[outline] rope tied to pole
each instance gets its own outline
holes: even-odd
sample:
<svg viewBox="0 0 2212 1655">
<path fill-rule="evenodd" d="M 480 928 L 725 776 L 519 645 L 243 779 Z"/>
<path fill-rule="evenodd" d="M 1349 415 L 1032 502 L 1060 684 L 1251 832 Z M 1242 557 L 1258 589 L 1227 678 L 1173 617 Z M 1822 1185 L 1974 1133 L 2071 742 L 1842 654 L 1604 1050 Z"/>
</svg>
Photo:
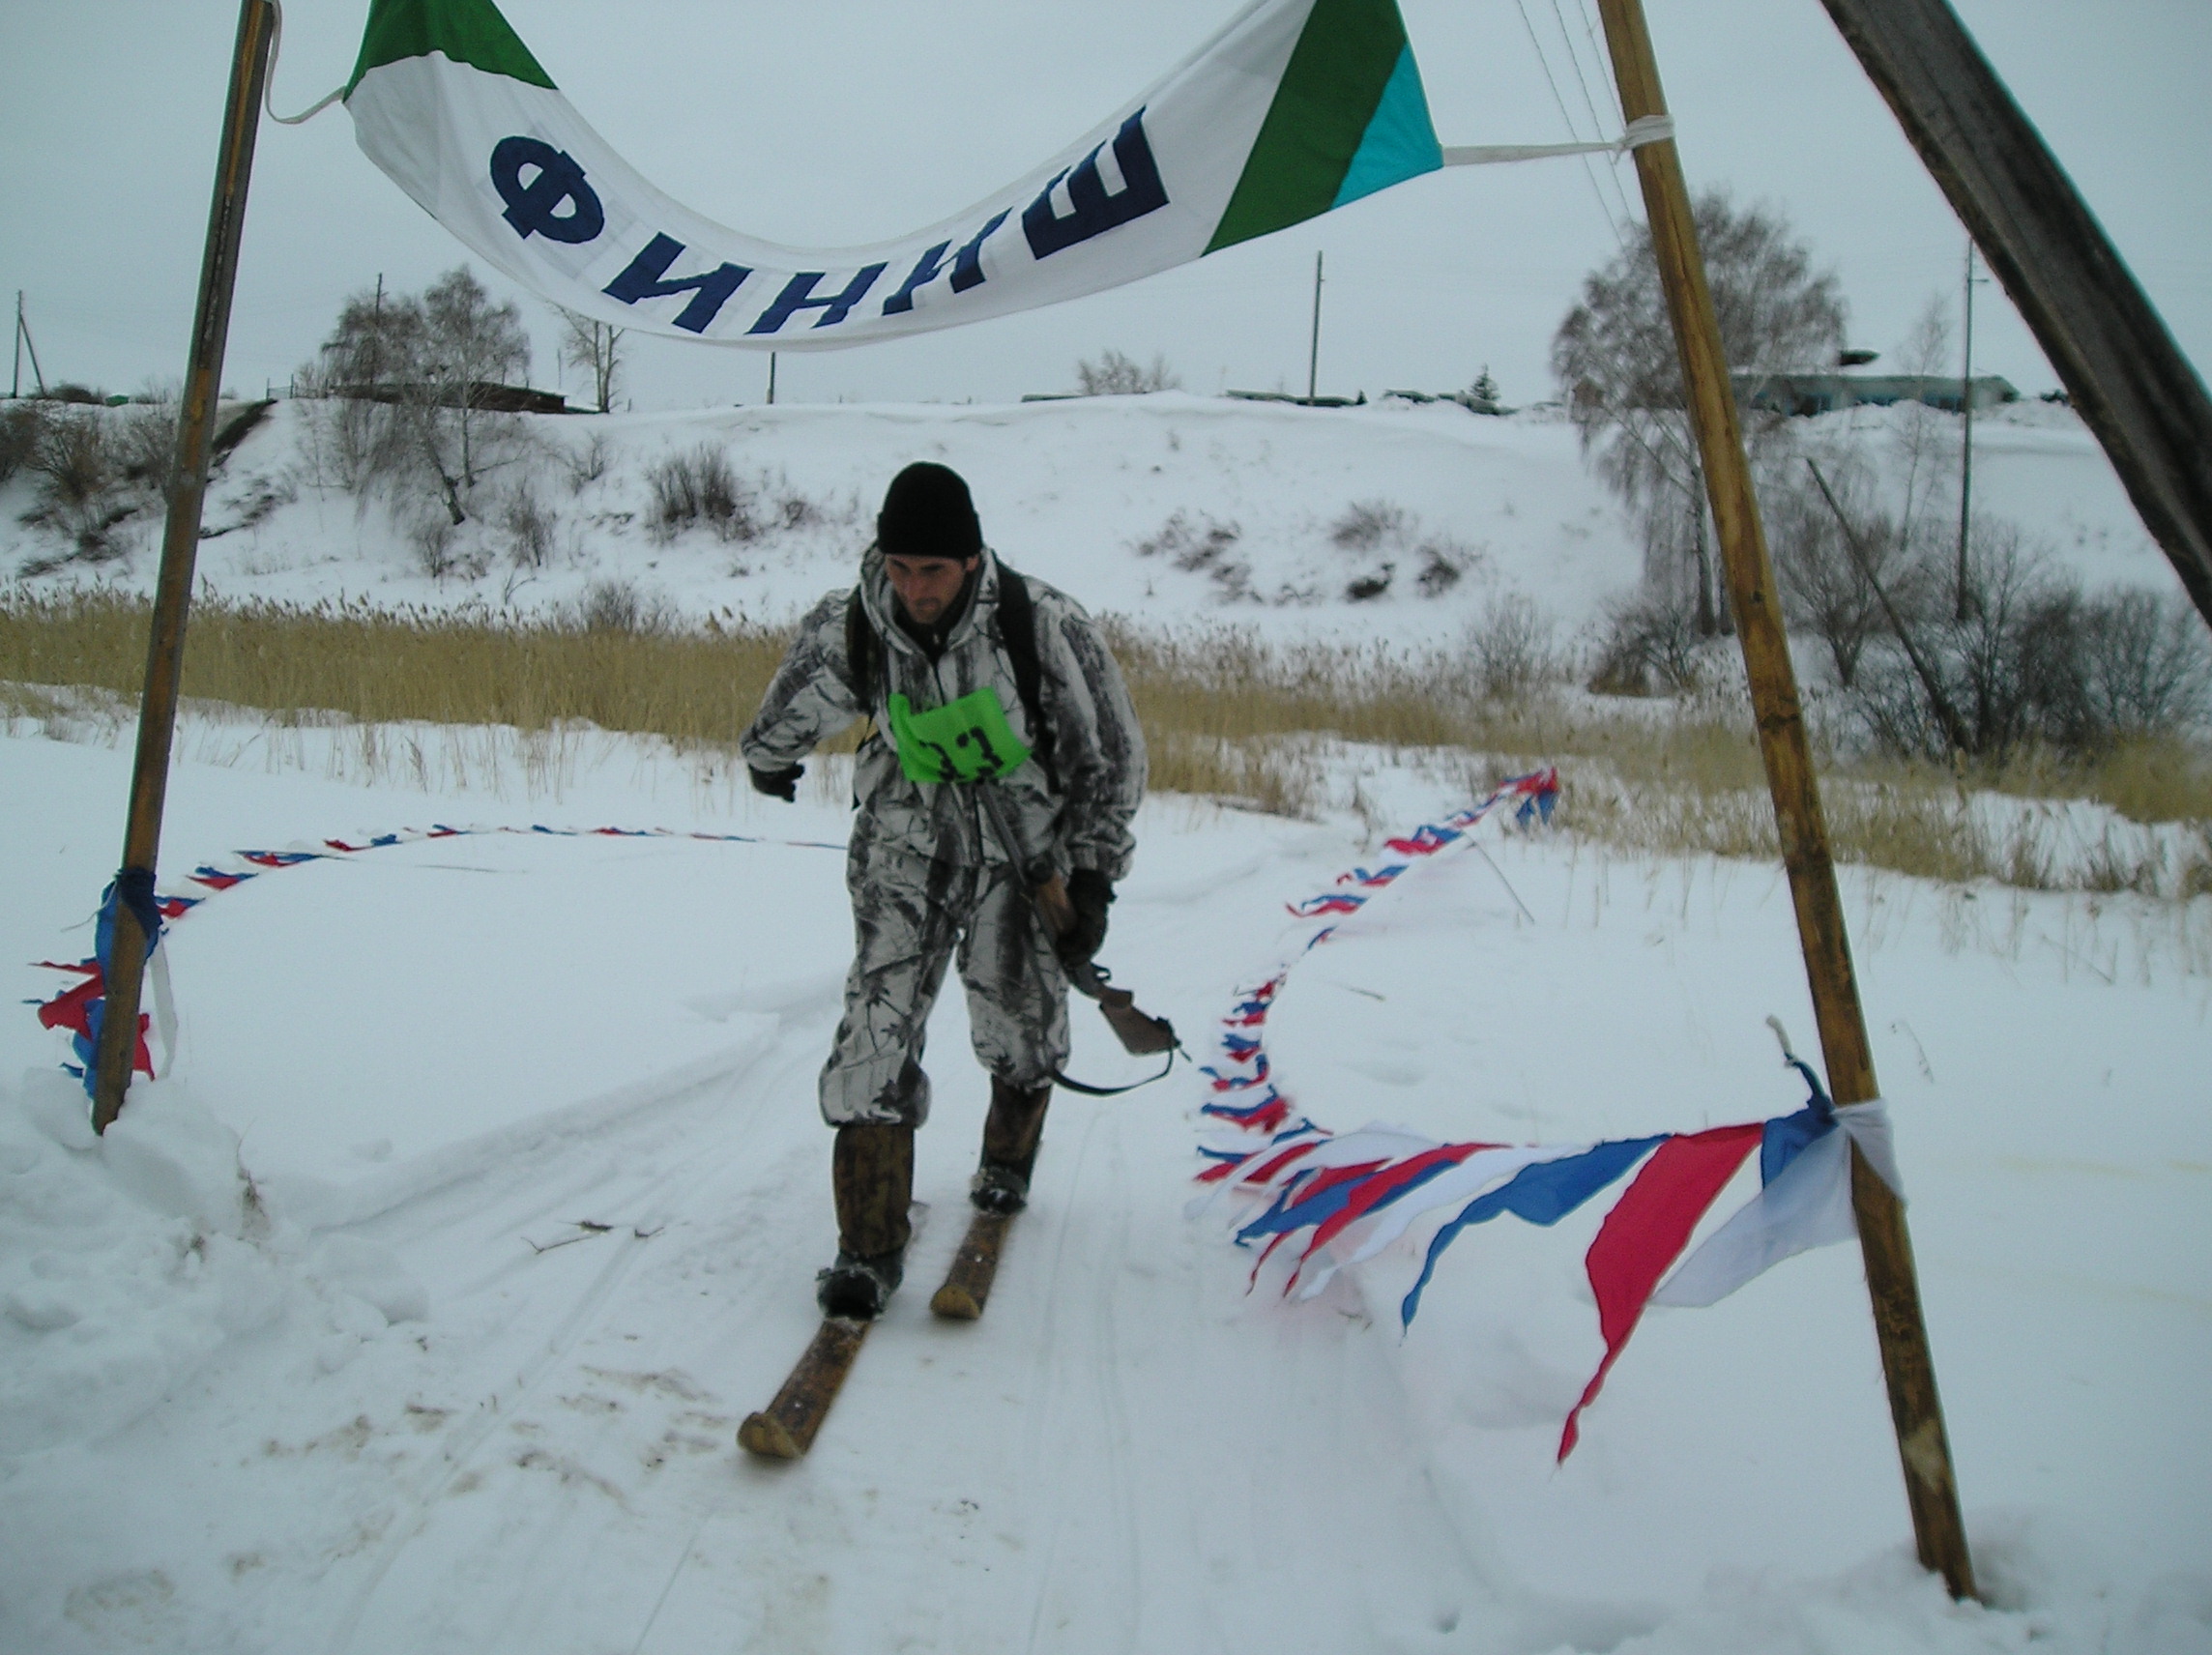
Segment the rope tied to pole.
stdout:
<svg viewBox="0 0 2212 1655">
<path fill-rule="evenodd" d="M 1677 131 L 1672 115 L 1644 116 L 1630 122 L 1619 139 L 1541 145 L 1449 146 L 1441 150 L 1444 166 L 1506 163 L 1558 157 L 1603 154 L 1619 157 L 1649 144 L 1674 139 Z"/>
<path fill-rule="evenodd" d="M 275 69 L 280 52 L 282 25 L 281 0 L 267 0 L 274 15 L 267 75 L 264 82 L 264 107 L 270 119 L 279 124 L 294 126 L 302 125 L 343 98 L 347 87 L 341 85 L 299 114 L 289 117 L 277 114 L 274 106 L 273 81 Z"/>
</svg>

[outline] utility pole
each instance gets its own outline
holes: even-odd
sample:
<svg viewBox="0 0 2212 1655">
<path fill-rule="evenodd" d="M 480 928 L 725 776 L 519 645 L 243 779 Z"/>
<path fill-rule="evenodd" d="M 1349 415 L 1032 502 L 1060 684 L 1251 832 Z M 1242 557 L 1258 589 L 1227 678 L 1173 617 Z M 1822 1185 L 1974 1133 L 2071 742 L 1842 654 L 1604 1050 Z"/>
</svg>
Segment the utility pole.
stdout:
<svg viewBox="0 0 2212 1655">
<path fill-rule="evenodd" d="M 1725 353 L 1675 143 L 1671 136 L 1634 150 L 1655 256 L 1674 333 L 1743 658 L 1832 1098 L 1841 1106 L 1877 1100 L 1879 1092 L 1803 716 Z M 1942 1576 L 1954 1598 L 1977 1595 L 1902 1202 L 1854 1143 L 1849 1151 L 1852 1205 L 1920 1562 Z M 1641 0 L 1598 0 L 1626 122 L 1668 115 Z"/>
<path fill-rule="evenodd" d="M 380 271 L 377 276 L 372 314 L 373 318 L 369 343 L 368 381 L 371 388 L 381 387 L 383 383 L 383 355 L 382 304 L 384 296 L 384 274 Z"/>
<path fill-rule="evenodd" d="M 1315 271 L 1309 364 L 1308 404 L 1312 403 L 1317 395 L 1318 370 L 1318 347 L 1320 331 L 1323 277 L 1323 253 L 1317 250 Z"/>
<path fill-rule="evenodd" d="M 773 406 L 776 399 L 776 352 L 771 350 L 770 354 L 767 397 L 767 405 Z"/>
<path fill-rule="evenodd" d="M 1973 290 L 1978 278 L 1974 276 L 1975 248 L 1969 236 L 1965 250 L 1963 312 L 1962 431 L 1962 481 L 1955 583 L 1955 621 L 1962 624 L 1969 619 L 1971 607 L 1969 549 L 1973 423 L 1974 408 L 1973 380 Z"/>
<path fill-rule="evenodd" d="M 92 1068 L 95 1130 L 103 1133 L 122 1109 L 133 1069 L 144 967 L 159 930 L 154 886 L 189 598 L 246 203 L 276 12 L 270 0 L 242 0 L 187 375 L 180 405 L 176 463 L 154 606 L 122 864 L 115 883 L 110 949 L 102 963 L 104 1002 Z"/>
<path fill-rule="evenodd" d="M 29 353 L 40 396 L 45 395 L 46 389 L 25 315 L 23 291 L 18 290 L 16 307 L 14 370 L 11 397 L 17 398 L 20 394 L 20 367 L 25 350 Z"/>
</svg>

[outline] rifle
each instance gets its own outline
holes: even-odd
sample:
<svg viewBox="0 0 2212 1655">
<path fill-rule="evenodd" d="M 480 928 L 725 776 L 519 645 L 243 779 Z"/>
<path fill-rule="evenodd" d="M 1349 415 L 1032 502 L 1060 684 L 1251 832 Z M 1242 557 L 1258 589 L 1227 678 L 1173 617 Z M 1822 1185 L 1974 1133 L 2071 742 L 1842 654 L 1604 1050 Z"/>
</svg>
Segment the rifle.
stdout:
<svg viewBox="0 0 2212 1655">
<path fill-rule="evenodd" d="M 1074 990 L 1094 1002 L 1126 1051 L 1134 1055 L 1169 1054 L 1169 1068 L 1181 1046 L 1170 1022 L 1138 1009 L 1133 992 L 1111 984 L 1109 973 L 1092 961 L 1084 961 L 1078 969 L 1063 968 Z M 1050 947 L 1073 925 L 1075 915 L 1062 877 L 1055 871 L 1040 878 L 1001 800 L 986 778 L 972 784 L 1018 878 L 1024 881 L 1033 913 Z M 1106 1095 L 1131 1088 L 1096 1089 L 1056 1074 L 1056 1081 L 1071 1089 L 1094 1095 Z"/>
</svg>

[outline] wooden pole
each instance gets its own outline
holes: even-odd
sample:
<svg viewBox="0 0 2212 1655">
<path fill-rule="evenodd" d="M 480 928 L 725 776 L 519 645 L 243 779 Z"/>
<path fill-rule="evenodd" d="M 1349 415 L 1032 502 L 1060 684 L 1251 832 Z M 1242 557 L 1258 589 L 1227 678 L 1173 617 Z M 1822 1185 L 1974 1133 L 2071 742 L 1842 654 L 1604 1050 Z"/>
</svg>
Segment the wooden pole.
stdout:
<svg viewBox="0 0 2212 1655">
<path fill-rule="evenodd" d="M 46 387 L 36 352 L 35 341 L 29 329 L 24 309 L 24 294 L 18 289 L 16 311 L 16 344 L 12 397 L 19 397 L 19 372 L 23 354 L 27 350 L 34 369 L 35 383 L 42 397 L 46 394 Z"/>
<path fill-rule="evenodd" d="M 1827 10 L 2059 375 L 2076 408 L 2105 449 L 2149 533 L 2168 556 L 2197 608 L 2212 624 L 2212 398 L 2060 164 L 1978 49 L 1945 0 L 1822 0 Z"/>
<path fill-rule="evenodd" d="M 158 855 L 187 621 L 249 177 L 276 13 L 269 0 L 242 0 L 191 345 L 180 407 L 177 456 L 150 631 L 148 659 L 119 886 L 134 875 L 150 886 Z M 102 1133 L 118 1117 L 131 1077 L 143 973 L 150 942 L 128 904 L 118 901 L 104 983 L 105 1002 L 95 1060 L 94 1127 Z"/>
<path fill-rule="evenodd" d="M 1309 380 L 1307 400 L 1310 405 L 1316 398 L 1318 380 L 1318 347 L 1321 319 L 1323 277 L 1323 253 L 1317 250 L 1309 358 Z"/>
<path fill-rule="evenodd" d="M 1954 621 L 1962 624 L 1970 619 L 1972 607 L 1969 553 L 1970 541 L 1974 398 L 1973 393 L 1973 320 L 1974 248 L 1970 237 L 1966 246 L 1963 285 L 1962 460 L 1960 514 L 1955 575 Z"/>
<path fill-rule="evenodd" d="M 1840 1105 L 1873 1100 L 1878 1092 L 1805 728 L 1724 351 L 1675 145 L 1669 138 L 1635 150 L 1656 257 L 1671 314 L 1741 647 L 1832 1095 Z M 1902 1204 L 1853 1146 L 1852 1194 L 1878 1342 L 1921 1562 L 1943 1576 L 1954 1597 L 1973 1597 L 1975 1589 Z M 1664 97 L 1640 0 L 1598 0 L 1627 121 L 1666 115 Z"/>
</svg>

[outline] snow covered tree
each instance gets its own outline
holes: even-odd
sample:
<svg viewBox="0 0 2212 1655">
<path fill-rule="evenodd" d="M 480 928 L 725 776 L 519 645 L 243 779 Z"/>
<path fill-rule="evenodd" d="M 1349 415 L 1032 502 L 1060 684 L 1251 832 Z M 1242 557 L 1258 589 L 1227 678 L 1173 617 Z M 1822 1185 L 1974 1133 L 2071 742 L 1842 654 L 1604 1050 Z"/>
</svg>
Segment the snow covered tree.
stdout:
<svg viewBox="0 0 2212 1655">
<path fill-rule="evenodd" d="M 1648 580 L 1662 589 L 1693 582 L 1700 631 L 1709 636 L 1722 626 L 1701 466 L 1689 422 L 1679 360 L 1647 225 L 1637 225 L 1618 254 L 1585 278 L 1582 296 L 1552 340 L 1552 365 L 1587 455 L 1643 526 Z M 1835 274 L 1815 270 L 1810 252 L 1778 210 L 1761 206 L 1738 208 L 1723 189 L 1701 194 L 1693 213 L 1731 371 L 1794 372 L 1830 366 L 1843 340 L 1846 311 Z M 1746 410 L 1746 430 L 1757 450 L 1780 425 L 1780 417 L 1755 418 Z"/>
</svg>

